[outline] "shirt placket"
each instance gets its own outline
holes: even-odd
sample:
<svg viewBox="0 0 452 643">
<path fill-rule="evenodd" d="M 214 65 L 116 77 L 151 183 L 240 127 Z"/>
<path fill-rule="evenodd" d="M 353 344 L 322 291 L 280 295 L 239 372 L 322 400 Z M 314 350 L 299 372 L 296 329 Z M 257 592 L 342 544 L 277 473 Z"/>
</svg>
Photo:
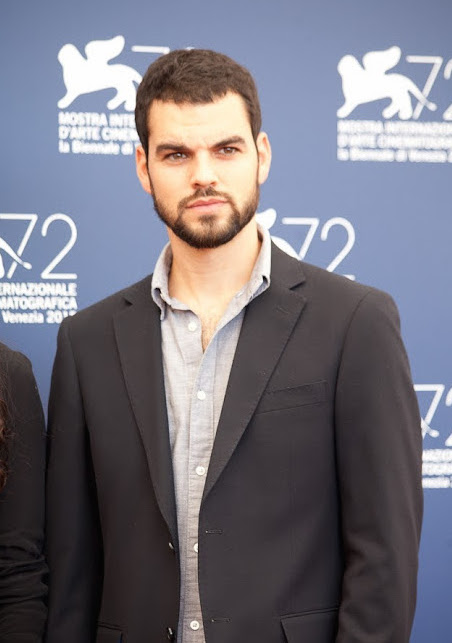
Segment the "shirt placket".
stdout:
<svg viewBox="0 0 452 643">
<path fill-rule="evenodd" d="M 169 412 L 170 435 L 173 463 L 177 513 L 180 562 L 180 610 L 177 641 L 181 643 L 184 629 L 183 616 L 185 612 L 187 565 L 186 534 L 189 526 L 187 475 L 189 465 L 189 415 L 191 391 L 190 383 L 194 381 L 202 358 L 200 327 L 196 323 L 196 316 L 185 308 L 176 304 L 168 307 L 165 327 L 163 334 L 167 349 L 165 384 L 167 393 L 167 405 Z"/>
<path fill-rule="evenodd" d="M 186 537 L 186 561 L 189 572 L 186 576 L 186 594 L 183 643 L 204 643 L 204 634 L 198 587 L 198 534 L 199 512 L 213 444 L 214 430 L 214 390 L 216 353 L 217 341 L 214 337 L 202 356 L 196 378 L 193 382 L 190 407 L 189 424 L 188 491 L 188 519 Z"/>
</svg>

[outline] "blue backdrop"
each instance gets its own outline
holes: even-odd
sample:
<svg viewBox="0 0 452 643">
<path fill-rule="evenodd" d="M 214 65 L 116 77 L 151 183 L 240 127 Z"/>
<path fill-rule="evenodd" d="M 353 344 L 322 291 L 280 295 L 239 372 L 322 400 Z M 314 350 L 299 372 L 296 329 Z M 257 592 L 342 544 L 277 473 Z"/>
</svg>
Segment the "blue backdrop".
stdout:
<svg viewBox="0 0 452 643">
<path fill-rule="evenodd" d="M 278 243 L 308 261 L 391 292 L 398 303 L 423 419 L 425 508 L 418 601 L 412 643 L 449 643 L 452 639 L 452 511 L 452 385 L 450 329 L 452 325 L 450 300 L 452 219 L 450 215 L 452 144 L 452 4 L 443 0 L 366 3 L 356 1 L 230 0 L 226 3 L 204 0 L 77 2 L 49 0 L 41 4 L 17 0 L 2 7 L 0 26 L 1 77 L 0 338 L 32 358 L 44 403 L 47 399 L 57 328 L 62 318 L 149 273 L 167 236 L 135 176 L 133 153 L 136 139 L 132 115 L 135 86 L 151 61 L 173 48 L 204 47 L 223 51 L 247 66 L 258 81 L 265 127 L 273 146 L 273 169 L 262 191 L 259 215 Z"/>
</svg>

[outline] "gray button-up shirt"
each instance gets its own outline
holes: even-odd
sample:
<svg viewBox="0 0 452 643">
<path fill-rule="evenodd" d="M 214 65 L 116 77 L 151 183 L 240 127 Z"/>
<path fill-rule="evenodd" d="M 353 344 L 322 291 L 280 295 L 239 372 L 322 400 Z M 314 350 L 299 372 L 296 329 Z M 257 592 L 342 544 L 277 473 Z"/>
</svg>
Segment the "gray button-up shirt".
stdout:
<svg viewBox="0 0 452 643">
<path fill-rule="evenodd" d="M 177 512 L 181 575 L 180 613 L 177 643 L 205 643 L 198 585 L 198 528 L 200 505 L 216 431 L 246 306 L 253 299 L 266 290 L 270 283 L 271 251 L 270 235 L 266 229 L 259 227 L 259 234 L 262 239 L 261 249 L 249 281 L 231 300 L 206 350 L 202 349 L 200 320 L 186 305 L 169 295 L 168 278 L 172 260 L 172 252 L 169 244 L 164 248 L 157 261 L 152 281 L 152 297 L 161 310 L 161 321 L 163 364 L 171 450 L 174 475 Z"/>
</svg>

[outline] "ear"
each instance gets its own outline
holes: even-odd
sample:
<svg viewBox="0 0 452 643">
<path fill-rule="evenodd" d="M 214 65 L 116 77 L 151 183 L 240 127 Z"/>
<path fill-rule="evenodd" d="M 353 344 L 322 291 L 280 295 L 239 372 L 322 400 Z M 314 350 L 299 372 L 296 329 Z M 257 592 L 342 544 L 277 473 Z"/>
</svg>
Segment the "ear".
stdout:
<svg viewBox="0 0 452 643">
<path fill-rule="evenodd" d="M 149 177 L 146 154 L 143 147 L 140 144 L 136 149 L 136 167 L 137 175 L 141 184 L 143 188 L 148 194 L 152 195 L 151 183 Z"/>
<path fill-rule="evenodd" d="M 271 158 L 272 156 L 270 143 L 267 134 L 264 132 L 260 132 L 256 140 L 256 146 L 258 154 L 258 160 L 259 164 L 258 171 L 258 182 L 260 185 L 264 183 L 268 176 L 271 164 Z"/>
</svg>

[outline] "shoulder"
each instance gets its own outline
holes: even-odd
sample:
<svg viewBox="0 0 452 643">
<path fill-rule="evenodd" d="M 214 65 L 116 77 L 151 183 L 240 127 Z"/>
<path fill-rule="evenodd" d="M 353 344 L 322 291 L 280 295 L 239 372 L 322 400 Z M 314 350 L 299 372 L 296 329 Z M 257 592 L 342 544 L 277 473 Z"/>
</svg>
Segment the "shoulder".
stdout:
<svg viewBox="0 0 452 643">
<path fill-rule="evenodd" d="M 314 298 L 324 300 L 329 303 L 332 309 L 334 305 L 355 307 L 363 304 L 381 306 L 394 306 L 393 300 L 390 294 L 375 287 L 352 280 L 344 276 L 333 273 L 308 263 L 301 262 L 302 269 L 306 277 L 306 291 Z"/>
<path fill-rule="evenodd" d="M 388 293 L 371 286 L 357 282 L 346 277 L 326 270 L 319 267 L 291 257 L 273 245 L 272 252 L 272 280 L 279 281 L 297 292 L 316 308 L 325 309 L 333 316 L 337 313 L 350 313 L 363 302 L 369 305 L 394 307 L 394 302 Z"/>
<path fill-rule="evenodd" d="M 12 383 L 16 383 L 34 381 L 31 363 L 29 359 L 22 353 L 11 349 L 6 345 L 0 342 L 0 381 L 3 381 L 5 386 Z"/>
<path fill-rule="evenodd" d="M 400 324 L 399 315 L 395 302 L 389 294 L 372 286 L 362 284 L 308 263 L 292 258 L 277 248 L 272 249 L 272 280 L 278 288 L 278 283 L 291 290 L 304 300 L 305 308 L 304 319 L 309 319 L 311 324 L 317 328 L 327 328 L 329 333 L 340 333 L 344 337 L 347 332 L 358 327 L 370 329 L 383 325 L 387 327 L 398 328 Z"/>
<path fill-rule="evenodd" d="M 77 313 L 71 319 L 77 320 L 77 324 L 95 320 L 99 318 L 108 317 L 120 311 L 127 306 L 128 303 L 149 296 L 151 299 L 151 283 L 152 277 L 149 275 L 143 279 L 85 308 Z"/>
<path fill-rule="evenodd" d="M 371 286 L 353 281 L 347 278 L 307 264 L 302 264 L 306 277 L 306 288 L 303 294 L 314 310 L 315 318 L 321 327 L 339 330 L 342 347 L 358 347 L 355 354 L 370 357 L 371 351 L 376 350 L 382 356 L 388 349 L 393 350 L 397 344 L 401 348 L 400 318 L 397 306 L 391 295 L 386 292 Z M 377 359 L 378 355 L 374 353 L 374 358 Z"/>
<path fill-rule="evenodd" d="M 91 335 L 97 331 L 101 331 L 109 324 L 114 316 L 129 307 L 131 303 L 139 302 L 144 303 L 148 302 L 153 303 L 152 299 L 151 288 L 152 276 L 150 275 L 143 279 L 83 309 L 72 316 L 65 319 L 62 325 L 65 328 L 70 328 L 72 332 L 83 332 L 85 328 Z"/>
<path fill-rule="evenodd" d="M 40 426 L 43 422 L 43 412 L 39 393 L 30 360 L 20 352 L 12 350 L 4 344 L 0 342 L 0 398 L 5 403 L 9 422 L 15 431 L 23 424 L 37 420 Z"/>
</svg>

